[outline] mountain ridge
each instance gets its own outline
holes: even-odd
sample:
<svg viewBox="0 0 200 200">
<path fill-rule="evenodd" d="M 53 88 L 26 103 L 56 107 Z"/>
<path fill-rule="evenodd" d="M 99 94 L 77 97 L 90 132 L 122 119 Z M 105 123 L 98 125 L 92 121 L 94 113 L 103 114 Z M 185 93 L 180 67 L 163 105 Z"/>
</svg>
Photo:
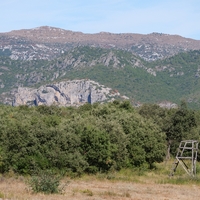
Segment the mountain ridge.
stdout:
<svg viewBox="0 0 200 200">
<path fill-rule="evenodd" d="M 200 40 L 196 40 L 189 38 L 185 38 L 181 36 L 177 35 L 172 35 L 160 33 L 143 34 L 133 33 L 115 33 L 103 32 L 91 34 L 79 32 L 76 32 L 58 28 L 46 26 L 38 27 L 37 28 L 29 29 L 16 30 L 5 33 L 0 33 L 0 51 L 4 51 L 6 50 L 10 52 L 10 57 L 13 59 L 32 60 L 37 59 L 47 59 L 49 60 L 75 47 L 80 46 L 91 46 L 105 48 L 116 48 L 130 51 L 148 61 L 151 61 L 168 57 L 177 54 L 177 53 L 192 50 L 196 50 L 200 49 Z M 17 44 L 21 44 L 21 46 L 17 46 Z M 40 51 L 40 55 L 36 53 Z"/>
</svg>

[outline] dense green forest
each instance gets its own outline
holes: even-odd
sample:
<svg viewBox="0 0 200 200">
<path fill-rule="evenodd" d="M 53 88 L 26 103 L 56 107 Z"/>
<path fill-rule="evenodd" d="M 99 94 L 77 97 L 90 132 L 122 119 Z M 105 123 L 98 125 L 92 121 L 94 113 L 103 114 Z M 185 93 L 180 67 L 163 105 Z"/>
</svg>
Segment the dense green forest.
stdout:
<svg viewBox="0 0 200 200">
<path fill-rule="evenodd" d="M 17 173 L 24 174 L 31 174 L 39 170 L 44 170 L 51 169 L 57 171 L 63 171 L 69 174 L 79 175 L 85 173 L 107 172 L 111 170 L 119 170 L 123 168 L 142 168 L 149 169 L 153 168 L 156 162 L 161 162 L 166 158 L 169 147 L 171 155 L 175 155 L 177 146 L 181 140 L 190 139 L 199 139 L 200 121 L 200 112 L 188 109 L 186 103 L 182 101 L 178 108 L 174 109 L 165 109 L 153 104 L 145 104 L 138 108 L 134 108 L 129 101 L 120 101 L 116 100 L 113 102 L 102 104 L 97 103 L 93 104 L 88 104 L 78 107 L 72 107 L 42 106 L 34 107 L 22 106 L 16 107 L 0 105 L 0 169 L 2 173 L 12 170 Z"/>
</svg>

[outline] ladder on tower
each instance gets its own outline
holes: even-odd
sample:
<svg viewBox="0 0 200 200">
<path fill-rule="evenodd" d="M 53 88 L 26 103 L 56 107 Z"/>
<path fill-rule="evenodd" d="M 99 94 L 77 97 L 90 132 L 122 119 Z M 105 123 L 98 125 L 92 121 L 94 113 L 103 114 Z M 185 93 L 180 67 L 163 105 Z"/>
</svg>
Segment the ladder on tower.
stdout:
<svg viewBox="0 0 200 200">
<path fill-rule="evenodd" d="M 174 163 L 173 163 L 171 171 L 170 176 L 173 176 L 179 164 L 180 163 L 183 168 L 186 172 L 187 174 L 193 177 L 197 176 L 196 175 L 196 165 L 197 157 L 198 145 L 198 141 L 194 140 L 185 140 L 180 142 L 178 150 Z M 184 161 L 189 160 L 191 161 L 191 166 L 190 168 L 186 162 Z"/>
</svg>

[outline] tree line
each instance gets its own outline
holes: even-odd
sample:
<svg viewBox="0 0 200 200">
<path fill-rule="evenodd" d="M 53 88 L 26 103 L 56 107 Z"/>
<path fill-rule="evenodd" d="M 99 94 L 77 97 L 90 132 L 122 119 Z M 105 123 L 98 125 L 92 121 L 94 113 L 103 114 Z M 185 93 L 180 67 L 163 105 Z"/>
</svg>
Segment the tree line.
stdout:
<svg viewBox="0 0 200 200">
<path fill-rule="evenodd" d="M 50 169 L 79 175 L 83 173 L 87 173 L 106 172 L 110 170 L 119 170 L 123 168 L 153 168 L 156 162 L 161 162 L 171 155 L 175 155 L 177 146 L 181 140 L 190 139 L 199 139 L 200 116 L 200 112 L 188 109 L 186 103 L 182 102 L 178 108 L 166 109 L 153 104 L 145 104 L 138 108 L 134 108 L 129 101 L 120 101 L 116 100 L 112 102 L 102 104 L 98 103 L 92 104 L 87 104 L 77 107 L 40 106 L 34 107 L 22 106 L 16 107 L 0 105 L 0 172 L 4 173 L 12 170 L 17 173 L 24 174 L 31 174 L 39 170 L 45 170 Z"/>
</svg>

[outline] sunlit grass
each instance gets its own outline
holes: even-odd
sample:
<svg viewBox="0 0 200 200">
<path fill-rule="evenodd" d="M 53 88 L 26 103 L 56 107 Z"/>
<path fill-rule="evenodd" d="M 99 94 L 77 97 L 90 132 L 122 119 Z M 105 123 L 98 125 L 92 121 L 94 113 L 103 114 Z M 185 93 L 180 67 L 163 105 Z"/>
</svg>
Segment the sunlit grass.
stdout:
<svg viewBox="0 0 200 200">
<path fill-rule="evenodd" d="M 160 163 L 155 163 L 155 168 L 151 170 L 139 168 L 133 169 L 123 169 L 119 171 L 114 171 L 106 173 L 98 173 L 94 175 L 84 175 L 80 178 L 85 181 L 94 180 L 106 180 L 114 182 L 120 181 L 138 183 L 147 183 L 164 184 L 168 184 L 166 183 L 173 184 L 200 184 L 200 163 L 197 162 L 196 169 L 197 167 L 197 173 L 195 177 L 192 177 L 187 174 L 184 170 L 180 164 L 178 166 L 173 176 L 170 176 L 174 160 L 175 159 L 171 159 L 171 160 Z M 189 168 L 190 167 L 190 163 L 188 163 Z"/>
</svg>

